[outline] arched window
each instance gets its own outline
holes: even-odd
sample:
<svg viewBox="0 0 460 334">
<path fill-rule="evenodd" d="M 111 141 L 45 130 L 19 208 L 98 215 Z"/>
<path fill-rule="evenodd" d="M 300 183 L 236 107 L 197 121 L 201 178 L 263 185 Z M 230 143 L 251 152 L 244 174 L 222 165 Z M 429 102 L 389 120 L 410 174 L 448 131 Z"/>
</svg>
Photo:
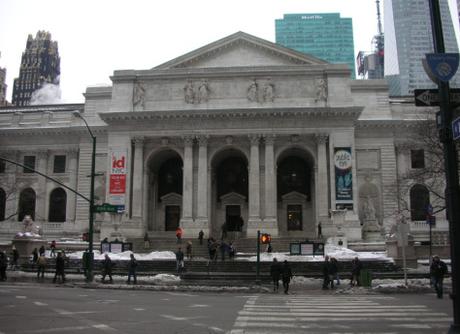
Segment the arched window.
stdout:
<svg viewBox="0 0 460 334">
<path fill-rule="evenodd" d="M 429 204 L 429 192 L 427 188 L 423 185 L 417 184 L 412 187 L 410 191 L 410 200 L 411 220 L 416 221 L 426 220 L 427 208 Z"/>
<path fill-rule="evenodd" d="M 49 208 L 49 222 L 65 222 L 66 218 L 66 193 L 64 189 L 60 188 L 57 188 L 52 191 L 50 195 Z"/>
<path fill-rule="evenodd" d="M 35 191 L 31 188 L 27 188 L 23 190 L 22 190 L 20 194 L 19 203 L 19 207 L 18 220 L 21 221 L 25 218 L 23 216 L 30 215 L 34 221 L 35 219 L 35 212 L 36 196 Z"/>
<path fill-rule="evenodd" d="M 6 195 L 5 191 L 1 188 L 0 189 L 0 221 L 4 221 L 5 219 L 6 199 Z"/>
</svg>

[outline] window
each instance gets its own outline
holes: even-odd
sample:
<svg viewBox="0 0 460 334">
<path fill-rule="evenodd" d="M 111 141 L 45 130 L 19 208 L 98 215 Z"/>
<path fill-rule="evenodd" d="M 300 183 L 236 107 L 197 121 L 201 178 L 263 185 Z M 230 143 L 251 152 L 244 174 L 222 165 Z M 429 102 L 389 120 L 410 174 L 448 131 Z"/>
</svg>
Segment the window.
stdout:
<svg viewBox="0 0 460 334">
<path fill-rule="evenodd" d="M 35 169 L 35 156 L 24 156 L 24 166 L 28 167 L 32 169 Z M 23 171 L 23 173 L 32 173 L 34 172 L 28 169 L 24 168 Z"/>
<path fill-rule="evenodd" d="M 420 150 L 411 150 L 411 168 L 416 169 L 423 168 L 425 167 L 424 150 L 422 149 L 418 149 Z"/>
<path fill-rule="evenodd" d="M 20 192 L 19 204 L 18 221 L 22 221 L 26 215 L 30 215 L 34 221 L 35 219 L 35 213 L 36 195 L 35 191 L 31 188 L 27 188 Z"/>
<path fill-rule="evenodd" d="M 427 210 L 429 203 L 429 192 L 427 188 L 423 185 L 417 184 L 412 187 L 410 191 L 410 204 L 411 220 L 416 221 L 422 221 L 426 220 Z"/>
<path fill-rule="evenodd" d="M 53 172 L 56 173 L 65 173 L 66 169 L 66 156 L 64 155 L 57 155 L 55 156 L 54 157 L 54 163 Z"/>
<path fill-rule="evenodd" d="M 57 188 L 52 191 L 50 195 L 49 214 L 49 222 L 65 222 L 66 218 L 66 191 L 61 188 Z"/>
</svg>

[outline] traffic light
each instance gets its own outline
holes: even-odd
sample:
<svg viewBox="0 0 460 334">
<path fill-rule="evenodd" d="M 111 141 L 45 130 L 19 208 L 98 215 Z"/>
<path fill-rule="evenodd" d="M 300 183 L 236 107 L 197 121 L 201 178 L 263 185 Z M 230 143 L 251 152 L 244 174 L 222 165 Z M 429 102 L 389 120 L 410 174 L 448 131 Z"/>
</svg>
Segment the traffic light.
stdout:
<svg viewBox="0 0 460 334">
<path fill-rule="evenodd" d="M 260 240 L 262 244 L 267 244 L 271 243 L 271 235 L 266 233 L 262 233 L 264 234 L 261 234 Z"/>
</svg>

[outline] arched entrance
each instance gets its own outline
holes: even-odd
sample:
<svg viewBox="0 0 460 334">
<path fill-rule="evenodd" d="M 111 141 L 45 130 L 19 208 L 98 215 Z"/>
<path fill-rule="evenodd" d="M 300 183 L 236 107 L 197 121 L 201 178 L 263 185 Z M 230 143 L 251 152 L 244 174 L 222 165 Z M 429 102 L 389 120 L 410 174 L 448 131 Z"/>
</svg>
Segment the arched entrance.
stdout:
<svg viewBox="0 0 460 334">
<path fill-rule="evenodd" d="M 315 224 L 316 218 L 313 200 L 314 186 L 313 160 L 310 154 L 306 151 L 300 148 L 292 148 L 283 152 L 277 159 L 277 192 L 278 214 L 279 229 L 280 233 L 289 236 L 298 236 L 315 237 Z"/>
<path fill-rule="evenodd" d="M 35 191 L 31 188 L 27 188 L 23 190 L 22 190 L 20 194 L 19 200 L 18 221 L 22 221 L 26 215 L 30 215 L 34 221 L 35 219 L 35 211 L 36 199 L 36 195 Z"/>
<path fill-rule="evenodd" d="M 217 237 L 221 236 L 222 230 L 222 226 L 225 222 L 225 227 L 231 239 L 241 236 L 246 229 L 246 225 L 248 213 L 247 211 L 248 191 L 248 161 L 245 155 L 241 151 L 234 149 L 229 149 L 220 152 L 212 159 L 212 181 L 211 185 L 212 193 L 212 217 L 210 229 L 213 236 Z"/>
<path fill-rule="evenodd" d="M 148 230 L 153 231 L 174 231 L 179 225 L 181 214 L 183 186 L 183 161 L 179 154 L 173 150 L 165 150 L 155 154 L 150 160 L 148 164 L 149 174 L 148 211 Z"/>
<path fill-rule="evenodd" d="M 66 218 L 66 212 L 67 198 L 65 190 L 61 188 L 57 188 L 52 191 L 50 195 L 48 220 L 51 222 L 65 222 Z"/>
</svg>

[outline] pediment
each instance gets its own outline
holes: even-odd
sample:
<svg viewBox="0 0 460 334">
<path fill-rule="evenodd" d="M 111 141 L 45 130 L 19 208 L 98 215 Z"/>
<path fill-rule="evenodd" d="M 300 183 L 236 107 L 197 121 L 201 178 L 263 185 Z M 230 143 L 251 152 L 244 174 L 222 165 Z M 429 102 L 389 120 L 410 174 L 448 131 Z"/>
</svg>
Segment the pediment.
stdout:
<svg viewBox="0 0 460 334">
<path fill-rule="evenodd" d="M 307 200 L 307 196 L 298 192 L 294 191 L 292 191 L 282 196 L 282 201 L 285 202 L 306 202 Z"/>
<path fill-rule="evenodd" d="M 158 66 L 153 69 L 193 68 L 257 67 L 258 66 L 277 66 L 300 65 L 322 65 L 327 64 L 327 62 L 312 56 L 310 56 L 268 41 L 242 32 L 238 32 L 231 35 Z"/>
<path fill-rule="evenodd" d="M 235 203 L 233 204 L 238 204 L 244 202 L 246 199 L 246 197 L 240 194 L 233 192 L 231 192 L 221 196 L 220 199 L 222 203 L 230 204 Z"/>
<path fill-rule="evenodd" d="M 160 198 L 161 202 L 166 205 L 169 204 L 181 204 L 182 202 L 182 197 L 180 194 L 174 193 L 168 193 Z"/>
</svg>

